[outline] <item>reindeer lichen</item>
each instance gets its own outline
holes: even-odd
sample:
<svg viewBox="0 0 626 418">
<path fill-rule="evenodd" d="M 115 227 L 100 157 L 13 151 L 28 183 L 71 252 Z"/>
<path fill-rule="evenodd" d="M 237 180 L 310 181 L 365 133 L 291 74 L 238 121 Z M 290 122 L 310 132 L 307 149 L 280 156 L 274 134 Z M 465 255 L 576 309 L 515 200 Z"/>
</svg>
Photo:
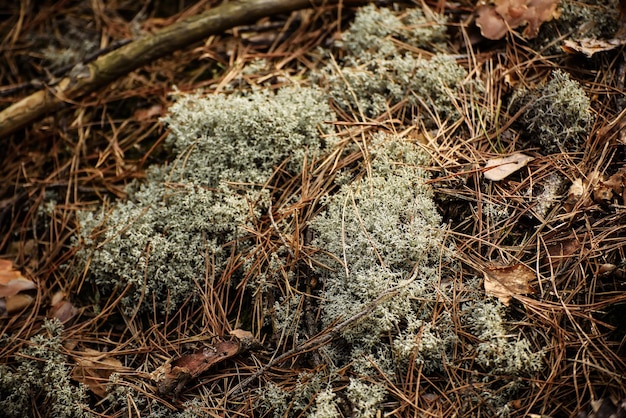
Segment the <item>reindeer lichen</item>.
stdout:
<svg viewBox="0 0 626 418">
<path fill-rule="evenodd" d="M 79 216 L 82 246 L 78 253 L 79 266 L 89 266 L 87 278 L 106 298 L 114 292 L 126 292 L 121 305 L 126 312 L 173 312 L 188 300 L 195 300 L 207 273 L 207 260 L 211 260 L 212 275 L 219 276 L 234 245 L 241 252 L 245 251 L 244 228 L 267 207 L 268 192 L 261 188 L 277 166 L 289 157 L 283 169 L 292 175 L 300 171 L 304 155 L 317 155 L 323 146 L 322 133 L 329 130 L 323 124 L 334 119 L 320 91 L 308 88 L 285 88 L 275 94 L 260 91 L 244 94 L 199 96 L 194 94 L 181 96 L 164 119 L 171 131 L 168 141 L 177 159 L 169 166 L 150 168 L 145 182 L 133 184 L 128 189 L 128 199 L 117 203 L 109 210 L 83 213 Z"/>
<path fill-rule="evenodd" d="M 522 113 L 518 124 L 526 136 L 528 141 L 539 146 L 544 153 L 576 152 L 584 142 L 585 134 L 589 132 L 593 119 L 590 106 L 590 100 L 577 82 L 571 79 L 566 73 L 559 69 L 552 72 L 552 79 L 531 89 L 521 88 L 513 96 L 510 103 L 510 113 L 514 114 L 521 110 Z"/>
<path fill-rule="evenodd" d="M 57 320 L 45 320 L 40 333 L 32 337 L 28 345 L 20 351 L 16 359 L 17 364 L 15 370 L 5 365 L 0 365 L 0 415 L 8 417 L 26 417 L 33 403 L 39 404 L 41 416 L 59 418 L 85 418 L 95 416 L 88 412 L 86 405 L 87 399 L 85 387 L 71 382 L 70 375 L 71 369 L 68 364 L 67 356 L 62 353 L 62 343 L 61 334 L 63 330 L 62 324 Z"/>
</svg>

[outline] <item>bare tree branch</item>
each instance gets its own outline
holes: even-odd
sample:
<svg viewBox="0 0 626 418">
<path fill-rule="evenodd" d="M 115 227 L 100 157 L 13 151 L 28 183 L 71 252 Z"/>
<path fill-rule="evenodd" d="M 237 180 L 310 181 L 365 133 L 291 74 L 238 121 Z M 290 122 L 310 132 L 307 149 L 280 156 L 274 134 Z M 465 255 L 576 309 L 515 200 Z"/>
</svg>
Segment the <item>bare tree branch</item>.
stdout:
<svg viewBox="0 0 626 418">
<path fill-rule="evenodd" d="M 212 35 L 237 26 L 248 24 L 266 16 L 289 12 L 313 6 L 316 0 L 232 0 L 202 14 L 176 23 L 159 31 L 152 35 L 141 38 L 103 56 L 86 65 L 78 63 L 69 74 L 53 86 L 49 86 L 30 95 L 0 112 L 0 138 L 22 128 L 59 108 L 63 103 L 73 101 L 106 85 L 120 77 L 150 62 Z M 319 3 L 334 3 L 339 0 L 318 0 Z"/>
</svg>

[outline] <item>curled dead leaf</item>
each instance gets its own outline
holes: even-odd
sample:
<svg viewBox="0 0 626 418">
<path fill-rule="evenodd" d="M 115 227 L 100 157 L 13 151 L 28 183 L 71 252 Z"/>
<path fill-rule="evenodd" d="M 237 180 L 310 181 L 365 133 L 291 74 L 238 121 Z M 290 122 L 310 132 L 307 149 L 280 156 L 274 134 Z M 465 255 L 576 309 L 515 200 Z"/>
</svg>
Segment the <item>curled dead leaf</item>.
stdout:
<svg viewBox="0 0 626 418">
<path fill-rule="evenodd" d="M 540 259 L 541 266 L 550 266 L 555 269 L 560 267 L 565 263 L 575 257 L 581 246 L 579 239 L 575 237 L 565 238 L 556 239 L 546 245 L 546 252 Z"/>
<path fill-rule="evenodd" d="M 606 40 L 590 38 L 583 38 L 578 40 L 565 40 L 562 49 L 567 53 L 572 54 L 577 53 L 584 54 L 587 58 L 591 58 L 596 53 L 610 51 L 618 48 L 626 44 L 626 39 L 616 38 Z"/>
<path fill-rule="evenodd" d="M 143 121 L 155 119 L 157 115 L 160 116 L 163 112 L 163 107 L 157 104 L 152 106 L 148 108 L 144 108 L 135 110 L 134 114 L 134 118 L 139 121 Z"/>
<path fill-rule="evenodd" d="M 581 178 L 576 178 L 572 183 L 568 191 L 567 198 L 563 205 L 568 212 L 572 212 L 577 205 L 579 204 L 585 195 L 586 185 Z"/>
<path fill-rule="evenodd" d="M 0 312 L 3 315 L 15 313 L 21 311 L 32 304 L 34 302 L 34 298 L 27 294 L 16 294 L 18 295 L 9 296 L 3 299 L 1 299 L 4 305 L 0 305 Z M 4 312 L 1 311 L 4 310 Z"/>
<path fill-rule="evenodd" d="M 568 239 L 563 239 L 558 242 L 553 243 L 547 246 L 548 254 L 550 258 L 560 258 L 567 257 L 575 253 L 580 247 L 580 243 L 578 239 L 574 238 L 566 238 Z"/>
<path fill-rule="evenodd" d="M 605 263 L 601 265 L 600 265 L 598 269 L 598 275 L 606 275 L 611 273 L 617 269 L 617 265 L 609 263 Z"/>
<path fill-rule="evenodd" d="M 157 368 L 154 372 L 150 373 L 150 377 L 157 383 L 157 389 L 160 394 L 167 394 L 177 397 L 182 391 L 187 383 L 191 380 L 198 377 L 212 366 L 225 360 L 239 353 L 241 347 L 239 343 L 234 341 L 222 341 L 210 346 L 206 347 L 192 354 L 183 356 Z"/>
<path fill-rule="evenodd" d="M 240 346 L 240 351 L 244 351 L 261 347 L 261 343 L 256 339 L 254 338 L 253 334 L 249 331 L 244 330 L 240 329 L 237 329 L 230 331 L 230 335 L 234 336 L 239 342 Z"/>
<path fill-rule="evenodd" d="M 477 7 L 476 12 L 477 13 L 476 24 L 480 29 L 482 34 L 485 38 L 495 40 L 503 38 L 509 30 L 515 29 L 520 26 L 527 25 L 523 33 L 526 38 L 533 38 L 537 36 L 541 24 L 554 18 L 558 18 L 557 5 L 557 0 L 495 0 L 490 4 L 482 4 Z"/>
<path fill-rule="evenodd" d="M 523 264 L 516 264 L 508 267 L 491 267 L 483 270 L 484 278 L 484 286 L 486 294 L 492 296 L 497 297 L 505 306 L 509 305 L 511 297 L 532 293 L 534 293 L 534 289 L 530 286 L 530 282 L 536 278 L 535 271 Z"/>
<path fill-rule="evenodd" d="M 626 167 L 622 167 L 614 174 L 607 179 L 602 176 L 597 182 L 593 188 L 593 200 L 597 203 L 611 203 L 614 197 L 618 197 L 621 204 L 626 204 Z"/>
<path fill-rule="evenodd" d="M 531 161 L 535 158 L 521 153 L 516 153 L 507 157 L 492 159 L 488 160 L 485 168 L 484 175 L 486 179 L 493 181 L 498 181 L 503 179 L 527 165 Z"/>
</svg>

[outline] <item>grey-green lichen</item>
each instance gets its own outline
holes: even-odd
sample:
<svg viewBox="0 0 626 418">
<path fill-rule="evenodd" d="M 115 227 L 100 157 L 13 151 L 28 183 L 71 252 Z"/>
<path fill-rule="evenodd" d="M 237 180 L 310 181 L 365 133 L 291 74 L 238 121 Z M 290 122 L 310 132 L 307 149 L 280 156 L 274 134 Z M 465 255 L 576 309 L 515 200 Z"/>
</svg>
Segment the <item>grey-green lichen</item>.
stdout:
<svg viewBox="0 0 626 418">
<path fill-rule="evenodd" d="M 359 9 L 348 31 L 343 34 L 340 44 L 352 57 L 362 57 L 366 61 L 384 56 L 394 55 L 397 51 L 394 41 L 398 41 L 417 48 L 431 49 L 435 46 L 442 46 L 446 39 L 446 17 L 430 12 L 427 18 L 421 9 L 409 9 L 399 16 L 387 8 L 379 8 L 371 4 Z"/>
<path fill-rule="evenodd" d="M 426 184 L 428 176 L 423 168 L 429 161 L 419 146 L 405 139 L 385 134 L 376 134 L 369 145 L 367 166 L 362 176 L 350 181 L 343 179 L 338 192 L 324 202 L 325 210 L 310 223 L 315 238 L 313 244 L 320 250 L 315 258 L 321 267 L 316 272 L 323 280 L 323 290 L 320 294 L 322 329 L 359 314 L 380 295 L 399 285 L 404 284 L 391 298 L 383 300 L 367 315 L 340 332 L 341 339 L 319 350 L 328 368 L 322 379 L 319 372 L 316 386 L 325 381 L 325 396 L 308 400 L 310 416 L 319 416 L 319 411 L 328 409 L 330 416 L 343 403 L 352 416 L 375 416 L 388 396 L 385 384 L 411 369 L 430 374 L 443 372 L 450 363 L 483 373 L 484 378 L 475 381 L 484 390 L 478 402 L 487 401 L 496 413 L 504 414 L 515 388 L 524 387 L 517 379 L 538 372 L 544 354 L 532 348 L 528 340 L 514 331 L 506 318 L 506 312 L 500 302 L 490 302 L 478 281 L 465 283 L 467 295 L 461 296 L 441 282 L 439 265 L 452 262 L 452 252 L 447 245 L 443 226 L 432 199 L 432 192 Z M 275 309 L 277 322 L 283 325 L 282 332 L 298 330 L 297 322 L 302 320 L 301 297 L 281 301 Z M 295 409 L 288 391 L 274 384 L 271 390 L 263 392 L 268 405 L 273 405 L 275 416 L 294 415 Z M 513 382 L 509 398 L 498 388 Z M 339 383 L 348 374 L 351 384 L 338 390 Z M 459 306 L 458 297 L 472 301 Z M 453 312 L 462 313 L 458 318 L 453 317 Z M 299 399 L 298 405 L 308 404 Z M 470 342 L 463 335 L 472 336 Z"/>
<path fill-rule="evenodd" d="M 183 95 L 169 110 L 168 114 L 163 120 L 172 132 L 168 140 L 179 157 L 168 177 L 168 181 L 187 182 L 215 188 L 221 181 L 264 184 L 278 164 L 289 158 L 286 170 L 291 173 L 298 173 L 305 155 L 312 156 L 318 153 L 322 145 L 321 134 L 329 134 L 332 128 L 327 124 L 335 119 L 319 89 L 292 87 L 281 89 L 275 94 L 265 90 L 255 91 L 249 94 L 211 95 L 203 98 L 195 95 Z"/>
<path fill-rule="evenodd" d="M 522 88 L 515 92 L 510 102 L 509 109 L 510 114 L 522 112 L 518 122 L 528 141 L 535 145 L 540 146 L 541 151 L 547 153 L 578 151 L 591 127 L 593 119 L 589 98 L 576 81 L 570 79 L 568 74 L 559 69 L 553 72 L 551 80 L 530 89 Z"/>
<path fill-rule="evenodd" d="M 109 378 L 109 383 L 107 387 L 107 395 L 102 403 L 107 405 L 109 411 L 114 411 L 117 416 L 139 416 L 147 418 L 192 418 L 212 416 L 205 412 L 207 408 L 207 403 L 197 398 L 192 399 L 179 405 L 180 411 L 175 411 L 167 407 L 153 398 L 138 390 L 134 385 L 129 382 L 124 382 L 122 378 L 114 372 Z"/>
<path fill-rule="evenodd" d="M 308 408 L 311 399 L 312 399 L 324 390 L 329 390 L 327 383 L 328 378 L 321 373 L 314 373 L 304 372 L 299 375 L 295 384 L 287 390 L 271 382 L 258 390 L 259 395 L 257 406 L 262 409 L 273 411 L 273 416 L 276 418 L 288 416 L 300 416 L 302 412 Z M 326 405 L 322 407 L 327 410 L 331 407 Z"/>
<path fill-rule="evenodd" d="M 377 412 L 387 393 L 387 390 L 383 383 L 370 383 L 352 378 L 347 388 L 347 398 L 353 406 L 353 416 L 357 418 L 365 418 L 377 416 Z"/>
<path fill-rule="evenodd" d="M 369 174 L 345 186 L 329 201 L 325 212 L 312 222 L 311 226 L 316 236 L 314 243 L 323 250 L 320 261 L 333 270 L 325 282 L 322 322 L 329 324 L 341 317 L 347 318 L 357 313 L 384 291 L 416 274 L 418 278 L 404 288 L 400 295 L 378 306 L 369 317 L 342 333 L 347 341 L 368 349 L 378 345 L 380 335 L 396 326 L 401 321 L 420 316 L 417 307 L 411 300 L 421 298 L 434 291 L 438 278 L 436 266 L 447 256 L 441 231 L 441 221 L 431 197 L 431 191 L 424 183 L 427 174 L 421 169 L 427 159 L 417 146 L 407 141 L 379 136 L 371 151 L 373 159 Z"/>
<path fill-rule="evenodd" d="M 339 338 L 315 351 L 325 366 L 300 374 L 297 382 L 286 388 L 271 380 L 257 389 L 257 407 L 276 416 L 343 416 L 375 416 L 391 396 L 386 385 L 414 369 L 427 374 L 441 374 L 451 363 L 483 374 L 474 382 L 483 392 L 474 404 L 485 401 L 498 412 L 506 413 L 507 401 L 499 389 L 510 384 L 510 396 L 522 384 L 516 379 L 536 372 L 542 354 L 533 350 L 529 342 L 507 322 L 504 308 L 486 297 L 479 282 L 462 283 L 474 302 L 458 307 L 458 290 L 442 282 L 441 263 L 455 264 L 428 184 L 428 157 L 415 143 L 395 135 L 377 134 L 367 140 L 363 171 L 354 179 L 354 170 L 337 175 L 337 193 L 323 198 L 324 211 L 308 225 L 318 252 L 311 256 L 321 285 L 314 297 L 298 292 L 272 295 L 268 317 L 280 346 L 305 342 L 311 335 L 361 313 L 380 295 L 401 284 L 396 293 L 380 302 L 370 313 L 339 333 Z M 299 172 L 304 157 L 322 154 L 329 127 L 323 123 L 334 119 L 325 94 L 316 89 L 288 88 L 275 94 L 258 91 L 247 94 L 180 97 L 165 119 L 172 133 L 168 140 L 177 158 L 169 166 L 150 168 L 146 181 L 128 187 L 129 199 L 104 212 L 81 214 L 81 239 L 85 245 L 77 257 L 89 269 L 87 279 L 105 294 L 126 291 L 122 304 L 127 312 L 173 311 L 188 299 L 193 300 L 207 275 L 207 259 L 211 259 L 209 277 L 219 276 L 231 253 L 243 254 L 254 245 L 245 235 L 255 227 L 252 221 L 267 210 L 271 197 L 262 187 L 277 165 L 288 159 L 282 169 L 292 175 Z M 398 19 L 391 11 L 370 6 L 360 13 L 343 40 L 347 53 L 337 69 L 326 68 L 328 94 L 341 108 L 373 117 L 406 99 L 430 124 L 459 116 L 456 98 L 472 89 L 467 72 L 450 56 L 439 54 L 427 59 L 400 48 L 392 39 L 425 49 L 445 40 L 443 23 L 410 11 Z M 264 298 L 276 289 L 275 276 L 261 272 L 245 290 Z M 114 384 L 108 399 L 114 409 L 129 410 L 124 401 L 139 394 L 127 392 Z M 307 298 L 320 318 L 311 331 L 304 309 Z M 269 270 L 288 270 L 278 252 L 269 255 Z M 243 261 L 243 271 L 255 263 L 252 256 Z M 283 280 L 294 281 L 293 272 L 287 272 Z"/>
<path fill-rule="evenodd" d="M 413 52 L 417 49 L 442 49 L 445 38 L 445 19 L 432 12 L 427 17 L 419 10 L 412 10 L 399 17 L 388 9 L 369 5 L 359 10 L 350 28 L 345 32 L 339 45 L 345 48 L 346 55 L 341 61 L 339 67 L 332 65 L 323 70 L 330 95 L 339 107 L 360 117 L 373 118 L 381 115 L 395 105 L 405 100 L 413 107 L 420 109 L 421 119 L 430 124 L 442 123 L 448 119 L 459 117 L 457 101 L 459 96 L 467 94 L 474 88 L 481 88 L 478 82 L 470 88 L 466 70 L 457 64 L 452 56 L 436 53 L 431 59 L 424 58 Z"/>
<path fill-rule="evenodd" d="M 477 354 L 476 361 L 479 366 L 489 373 L 518 376 L 527 376 L 539 370 L 542 365 L 543 352 L 539 351 L 533 351 L 526 338 L 511 338 L 510 331 L 505 327 L 506 321 L 503 306 L 499 303 L 481 301 L 477 303 L 471 303 L 466 306 L 464 319 L 468 325 L 468 330 L 479 339 L 476 349 Z"/>
<path fill-rule="evenodd" d="M 86 405 L 87 400 L 85 388 L 71 382 L 67 356 L 62 353 L 62 341 L 61 334 L 63 330 L 62 324 L 57 320 L 45 320 L 40 333 L 32 337 L 27 345 L 16 355 L 16 368 L 0 364 L 0 415 L 7 417 L 17 417 L 21 418 L 32 416 L 31 412 L 34 404 L 38 405 L 39 416 L 58 418 L 80 418 L 93 417 L 94 415 L 88 412 Z"/>
<path fill-rule="evenodd" d="M 564 35 L 570 40 L 589 39 L 596 39 L 605 40 L 614 38 L 620 24 L 619 9 L 614 0 L 589 0 L 582 2 L 575 0 L 560 0 L 559 5 L 559 17 L 543 25 L 540 35 L 536 41 L 538 47 L 532 49 L 548 48 L 542 55 L 558 54 L 563 52 L 561 48 L 563 42 L 555 42 L 555 39 L 562 39 Z"/>
<path fill-rule="evenodd" d="M 128 188 L 128 199 L 117 203 L 110 209 L 99 212 L 86 212 L 79 215 L 81 247 L 77 255 L 79 269 L 88 266 L 87 278 L 105 298 L 115 292 L 125 292 L 121 305 L 126 312 L 172 312 L 188 300 L 195 300 L 207 274 L 207 265 L 211 266 L 209 276 L 218 278 L 233 248 L 245 253 L 245 229 L 268 206 L 268 191 L 261 188 L 279 164 L 289 159 L 283 170 L 292 175 L 298 173 L 305 155 L 312 156 L 319 154 L 324 145 L 321 134 L 330 132 L 325 123 L 334 119 L 321 92 L 317 89 L 292 87 L 282 89 L 275 94 L 261 91 L 243 94 L 199 96 L 194 94 L 181 96 L 164 119 L 171 131 L 168 141 L 177 157 L 171 165 L 149 169 L 146 182 L 136 183 Z"/>
<path fill-rule="evenodd" d="M 341 417 L 340 411 L 337 402 L 337 397 L 331 387 L 327 387 L 316 394 L 315 401 L 312 411 L 308 414 L 308 418 L 328 418 Z"/>
</svg>

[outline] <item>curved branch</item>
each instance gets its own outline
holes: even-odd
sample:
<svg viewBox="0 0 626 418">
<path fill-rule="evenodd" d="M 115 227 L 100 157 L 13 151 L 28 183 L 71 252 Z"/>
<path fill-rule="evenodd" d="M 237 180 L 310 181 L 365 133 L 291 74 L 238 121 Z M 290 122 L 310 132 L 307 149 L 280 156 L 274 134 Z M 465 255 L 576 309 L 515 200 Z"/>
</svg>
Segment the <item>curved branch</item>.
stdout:
<svg viewBox="0 0 626 418">
<path fill-rule="evenodd" d="M 44 88 L 13 104 L 0 112 L 0 138 L 22 128 L 59 108 L 65 102 L 75 100 L 108 84 L 120 77 L 152 61 L 207 37 L 237 26 L 248 24 L 271 15 L 290 12 L 312 6 L 314 0 L 233 0 L 201 14 L 176 23 L 159 31 L 152 35 L 141 38 L 105 55 L 86 65 L 80 63 L 74 67 L 68 76 L 55 85 Z M 327 4 L 338 0 L 325 0 Z"/>
</svg>

